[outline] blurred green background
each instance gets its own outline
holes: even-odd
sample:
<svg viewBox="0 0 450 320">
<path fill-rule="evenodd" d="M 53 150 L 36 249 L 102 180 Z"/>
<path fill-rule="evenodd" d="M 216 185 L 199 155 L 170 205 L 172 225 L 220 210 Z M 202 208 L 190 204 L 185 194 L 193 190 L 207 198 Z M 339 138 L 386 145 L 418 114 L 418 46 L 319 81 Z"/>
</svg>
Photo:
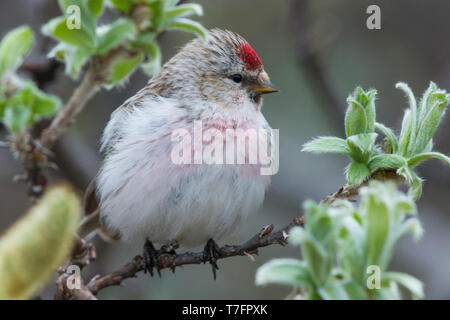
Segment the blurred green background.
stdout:
<svg viewBox="0 0 450 320">
<path fill-rule="evenodd" d="M 335 155 L 317 156 L 300 152 L 301 145 L 312 137 L 320 135 L 344 136 L 343 120 L 346 96 L 358 85 L 378 89 L 377 116 L 380 121 L 394 128 L 399 128 L 403 111 L 407 104 L 402 92 L 393 87 L 399 80 L 409 83 L 416 95 L 421 95 L 430 81 L 435 81 L 439 87 L 450 90 L 450 57 L 449 24 L 450 1 L 441 0 L 407 0 L 385 1 L 345 0 L 246 0 L 205 0 L 197 2 L 204 6 L 205 16 L 199 19 L 208 28 L 218 27 L 232 30 L 244 36 L 259 54 L 273 82 L 280 88 L 282 92 L 266 97 L 263 111 L 271 126 L 280 130 L 280 169 L 273 181 L 262 210 L 250 217 L 238 235 L 219 241 L 223 243 L 243 241 L 259 231 L 262 226 L 272 223 L 281 228 L 301 213 L 301 204 L 307 197 L 318 201 L 345 183 L 343 172 L 347 159 Z M 289 294 L 289 288 L 279 286 L 257 287 L 253 284 L 257 267 L 275 257 L 297 257 L 299 249 L 277 246 L 260 250 L 255 263 L 243 256 L 219 261 L 218 280 L 213 281 L 209 265 L 187 266 L 175 272 L 163 271 L 161 278 L 140 274 L 138 278 L 125 281 L 125 287 L 106 288 L 99 294 L 99 298 L 142 299 L 279 299 Z M 450 299 L 450 170 L 434 159 L 418 169 L 427 180 L 418 207 L 425 231 L 425 237 L 416 245 L 410 238 L 401 240 L 390 269 L 409 273 L 424 281 L 427 298 Z M 73 128 L 65 135 L 56 148 L 57 162 L 62 170 L 52 175 L 52 180 L 68 179 L 82 192 L 99 167 L 101 157 L 98 153 L 99 138 L 111 112 L 149 80 L 138 71 L 124 87 L 110 91 L 103 91 L 91 101 Z M 24 185 L 12 182 L 12 176 L 22 172 L 21 165 L 13 159 L 8 150 L 0 149 L 0 233 L 13 223 L 29 206 Z M 58 14 L 57 0 L 16 0 L 0 2 L 0 35 L 22 24 L 29 24 L 38 33 L 43 22 Z M 86 277 L 107 273 L 121 266 L 142 250 L 139 246 L 108 244 L 95 240 L 99 259 L 84 270 Z M 56 79 L 43 84 L 44 89 L 67 99 L 76 84 L 63 74 L 63 68 L 59 68 Z M 190 39 L 189 35 L 174 32 L 163 35 L 161 41 L 165 61 Z M 450 121 L 447 117 L 435 137 L 435 149 L 450 155 Z M 29 60 L 32 64 L 46 64 L 45 53 L 53 46 L 52 41 L 39 36 Z M 366 9 L 372 3 L 381 7 L 381 30 L 367 30 L 366 25 Z M 56 287 L 51 283 L 43 293 L 42 298 L 51 298 Z M 6 133 L 0 127 L 0 139 Z"/>
</svg>

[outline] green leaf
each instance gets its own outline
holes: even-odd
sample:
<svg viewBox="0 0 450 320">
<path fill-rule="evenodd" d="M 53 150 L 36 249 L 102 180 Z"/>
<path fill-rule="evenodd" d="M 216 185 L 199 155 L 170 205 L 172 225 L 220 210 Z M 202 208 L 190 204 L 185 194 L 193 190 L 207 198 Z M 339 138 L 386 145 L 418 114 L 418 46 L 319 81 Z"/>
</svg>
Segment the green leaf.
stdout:
<svg viewBox="0 0 450 320">
<path fill-rule="evenodd" d="M 80 29 L 68 29 L 66 24 L 66 28 L 71 31 L 76 30 L 82 30 L 88 34 L 91 39 L 93 39 L 94 45 L 96 41 L 96 22 L 91 10 L 89 3 L 90 0 L 58 0 L 63 14 L 71 26 L 71 22 L 80 21 Z M 79 12 L 74 9 L 79 7 Z M 91 6 L 95 7 L 94 2 Z M 76 15 L 79 13 L 79 16 Z"/>
<path fill-rule="evenodd" d="M 382 285 L 381 289 L 373 290 L 372 291 L 372 297 L 377 300 L 399 300 L 401 299 L 401 295 L 400 291 L 396 282 L 392 281 L 384 281 L 382 280 L 381 286 Z"/>
<path fill-rule="evenodd" d="M 364 289 L 354 281 L 350 280 L 340 280 L 341 284 L 344 289 L 347 293 L 348 296 L 350 300 L 365 300 L 368 298 L 366 293 Z"/>
<path fill-rule="evenodd" d="M 381 276 L 385 279 L 393 281 L 403 286 L 409 290 L 414 298 L 417 299 L 423 299 L 424 295 L 424 290 L 422 282 L 416 278 L 408 274 L 403 273 L 399 272 L 386 272 Z"/>
<path fill-rule="evenodd" d="M 372 90 L 365 92 L 361 87 L 357 87 L 353 93 L 347 98 L 348 106 L 345 118 L 345 125 L 347 137 L 354 135 L 365 133 L 370 133 L 374 132 L 375 118 L 375 97 L 377 92 L 376 90 Z"/>
<path fill-rule="evenodd" d="M 305 236 L 302 242 L 301 247 L 302 253 L 305 259 L 313 282 L 319 287 L 323 285 L 327 280 L 330 275 L 330 273 L 332 266 L 332 257 L 328 257 L 326 251 L 321 244 L 310 236 Z"/>
<path fill-rule="evenodd" d="M 143 54 L 138 54 L 134 56 L 129 58 L 122 58 L 117 60 L 112 67 L 110 76 L 108 82 L 108 89 L 115 85 L 123 81 L 138 67 L 141 62 L 143 58 Z"/>
<path fill-rule="evenodd" d="M 371 158 L 368 164 L 369 169 L 373 172 L 377 169 L 396 169 L 406 165 L 406 159 L 403 157 L 399 155 L 393 154 L 381 154 L 375 156 Z"/>
<path fill-rule="evenodd" d="M 324 288 L 320 288 L 319 292 L 323 299 L 328 300 L 364 300 L 368 298 L 362 287 L 353 281 L 345 279 L 347 280 L 340 280 L 333 283 Z"/>
<path fill-rule="evenodd" d="M 296 259 L 275 259 L 263 265 L 257 270 L 255 278 L 256 285 L 264 285 L 272 283 L 283 284 L 295 286 L 300 286 L 308 288 L 312 287 L 312 283 L 308 269 L 305 263 Z"/>
<path fill-rule="evenodd" d="M 36 89 L 33 93 L 33 97 L 32 108 L 33 118 L 38 119 L 41 117 L 50 116 L 56 113 L 56 111 L 61 107 L 61 102 L 58 97 L 51 95 L 46 94 L 36 88 Z"/>
<path fill-rule="evenodd" d="M 4 116 L 4 111 L 6 107 L 7 103 L 6 99 L 0 98 L 0 121 Z"/>
<path fill-rule="evenodd" d="M 409 195 L 415 200 L 419 198 L 422 193 L 422 180 L 413 169 L 408 166 L 404 166 L 404 167 L 397 169 L 397 173 L 405 178 L 407 183 L 410 185 Z"/>
<path fill-rule="evenodd" d="M 60 100 L 55 96 L 46 94 L 38 89 L 32 82 L 27 82 L 24 89 L 14 94 L 6 103 L 5 108 L 4 121 L 10 131 L 15 132 L 21 131 L 41 117 L 53 115 L 57 111 L 61 104 Z"/>
<path fill-rule="evenodd" d="M 319 287 L 318 292 L 321 298 L 325 300 L 349 300 L 349 297 L 347 293 L 340 282 L 336 280 L 336 282 L 329 283 L 328 285 L 324 287 Z"/>
<path fill-rule="evenodd" d="M 136 32 L 135 27 L 133 23 L 125 19 L 119 19 L 110 25 L 105 27 L 105 29 L 99 37 L 97 49 L 97 53 L 101 55 L 106 54 L 110 50 L 122 44 L 127 37 L 131 36 Z"/>
<path fill-rule="evenodd" d="M 82 70 L 84 65 L 86 64 L 93 53 L 93 51 L 82 48 L 76 48 L 66 53 L 66 73 L 70 75 L 73 79 L 78 80 L 80 74 Z"/>
<path fill-rule="evenodd" d="M 165 11 L 164 16 L 166 20 L 170 20 L 176 18 L 186 17 L 191 15 L 195 15 L 202 16 L 203 14 L 203 9 L 201 5 L 197 4 L 181 4 Z"/>
<path fill-rule="evenodd" d="M 450 95 L 448 95 L 443 91 L 437 91 L 429 96 L 431 101 L 432 99 L 432 104 L 429 108 L 429 112 L 425 114 L 423 119 L 418 130 L 415 146 L 411 148 L 416 153 L 422 152 L 426 147 L 432 138 L 437 129 L 442 117 L 446 107 L 450 101 Z"/>
<path fill-rule="evenodd" d="M 4 74 L 6 70 L 14 71 L 22 64 L 24 56 L 28 53 L 33 43 L 34 39 L 32 30 L 28 26 L 23 26 L 15 29 L 7 33 L 3 38 L 0 44 L 0 77 Z"/>
<path fill-rule="evenodd" d="M 47 55 L 47 58 L 54 58 L 60 61 L 65 61 L 66 57 L 68 52 L 73 51 L 73 47 L 65 43 L 59 42 L 56 46 L 51 49 Z"/>
<path fill-rule="evenodd" d="M 382 124 L 377 122 L 376 124 L 375 122 L 375 128 L 383 133 L 389 141 L 392 148 L 392 153 L 397 153 L 398 151 L 398 140 L 392 129 L 389 128 Z"/>
<path fill-rule="evenodd" d="M 156 0 L 158 1 L 149 2 L 148 5 L 152 11 L 152 15 L 151 20 L 153 28 L 157 31 L 163 30 L 162 25 L 163 20 L 164 22 L 164 1 Z"/>
<path fill-rule="evenodd" d="M 346 141 L 349 149 L 351 151 L 351 155 L 352 159 L 358 162 L 366 163 L 369 159 L 370 155 L 375 151 L 374 147 L 377 136 L 377 133 L 370 133 L 366 134 L 360 134 L 348 137 Z"/>
<path fill-rule="evenodd" d="M 354 216 L 347 216 L 342 221 L 342 229 L 338 239 L 338 252 L 337 256 L 339 264 L 339 267 L 355 281 L 359 283 L 363 283 L 363 277 L 365 273 L 365 262 L 363 250 L 364 236 L 364 231 L 360 223 L 356 220 Z"/>
<path fill-rule="evenodd" d="M 181 30 L 193 33 L 199 36 L 205 40 L 208 38 L 208 31 L 199 23 L 195 21 L 189 19 L 183 18 L 179 18 L 172 21 L 165 26 L 165 29 L 169 30 L 178 29 L 176 30 Z"/>
<path fill-rule="evenodd" d="M 410 141 L 410 138 L 412 130 L 412 120 L 411 109 L 406 109 L 404 115 L 402 122 L 402 126 L 400 136 L 399 144 L 400 154 L 403 156 L 407 157 L 408 155 L 408 149 Z"/>
<path fill-rule="evenodd" d="M 179 0 L 166 0 L 164 1 L 165 9 L 169 9 L 174 7 L 178 4 Z"/>
<path fill-rule="evenodd" d="M 132 1 L 130 0 L 109 0 L 110 2 L 115 8 L 124 12 L 127 13 L 130 11 L 132 5 Z"/>
<path fill-rule="evenodd" d="M 396 88 L 403 90 L 407 97 L 408 97 L 410 114 L 410 120 L 409 118 L 410 123 L 409 125 L 411 130 L 409 135 L 408 148 L 408 155 L 410 152 L 410 148 L 414 145 L 416 137 L 417 129 L 419 125 L 419 117 L 417 107 L 417 103 L 414 95 L 412 91 L 409 86 L 405 83 L 400 82 L 396 84 Z"/>
<path fill-rule="evenodd" d="M 366 133 L 367 125 L 367 120 L 365 111 L 363 106 L 352 97 L 350 96 L 347 100 L 349 105 L 345 117 L 345 128 L 347 137 L 363 133 Z"/>
<path fill-rule="evenodd" d="M 346 177 L 349 185 L 357 184 L 361 183 L 369 176 L 370 172 L 370 171 L 365 164 L 354 161 L 352 161 L 346 170 Z"/>
<path fill-rule="evenodd" d="M 403 223 L 397 232 L 398 232 L 397 239 L 404 235 L 406 233 L 411 231 L 414 241 L 418 241 L 423 235 L 424 231 L 419 220 L 414 218 L 410 218 Z"/>
<path fill-rule="evenodd" d="M 414 156 L 409 159 L 408 160 L 408 166 L 413 167 L 417 166 L 418 165 L 424 161 L 431 158 L 436 158 L 440 160 L 445 164 L 450 165 L 450 157 L 438 152 L 427 152 L 425 153 L 421 153 Z"/>
<path fill-rule="evenodd" d="M 31 110 L 24 105 L 15 105 L 13 106 L 7 106 L 4 111 L 3 122 L 7 128 L 10 133 L 16 133 L 24 130 L 27 126 L 30 121 L 32 115 Z"/>
<path fill-rule="evenodd" d="M 378 265 L 383 271 L 386 266 L 380 264 L 380 259 L 383 254 L 384 247 L 387 240 L 390 228 L 389 215 L 389 210 L 385 203 L 374 194 L 372 193 L 368 193 L 363 197 L 361 206 L 365 213 L 366 218 L 364 227 L 366 232 L 365 246 L 366 258 L 366 265 Z"/>
<path fill-rule="evenodd" d="M 88 6 L 91 13 L 94 18 L 95 19 L 99 18 L 103 12 L 104 8 L 104 0 L 88 0 Z"/>
<path fill-rule="evenodd" d="M 95 50 L 95 38 L 90 35 L 84 28 L 78 29 L 68 29 L 65 17 L 58 17 L 51 20 L 45 25 L 44 25 L 42 30 L 44 34 L 52 36 L 58 40 L 77 47 L 81 47 L 87 50 Z"/>
<path fill-rule="evenodd" d="M 433 150 L 434 144 L 432 138 L 426 147 L 423 151 L 422 153 L 432 152 Z"/>
<path fill-rule="evenodd" d="M 153 42 L 148 43 L 146 47 L 146 49 L 149 55 L 150 61 L 145 63 L 141 64 L 142 69 L 150 76 L 153 76 L 159 72 L 161 68 L 162 55 L 160 49 L 159 45 L 155 42 L 151 41 Z"/>
<path fill-rule="evenodd" d="M 375 108 L 375 98 L 377 91 L 373 89 L 366 92 L 361 88 L 357 87 L 354 94 L 355 100 L 361 105 L 362 105 L 365 111 L 367 123 L 366 133 L 370 133 L 374 132 L 375 119 L 376 115 Z"/>
<path fill-rule="evenodd" d="M 419 117 L 419 122 L 422 122 L 425 116 L 428 112 L 431 105 L 429 102 L 430 97 L 433 92 L 438 89 L 436 84 L 435 83 L 431 81 L 428 88 L 425 91 L 422 97 L 420 102 L 418 111 Z"/>
<path fill-rule="evenodd" d="M 337 153 L 349 156 L 352 155 L 346 141 L 343 139 L 335 137 L 319 137 L 309 142 L 304 144 L 301 150 L 305 152 L 320 153 L 326 153 L 328 152 L 333 153 Z"/>
</svg>

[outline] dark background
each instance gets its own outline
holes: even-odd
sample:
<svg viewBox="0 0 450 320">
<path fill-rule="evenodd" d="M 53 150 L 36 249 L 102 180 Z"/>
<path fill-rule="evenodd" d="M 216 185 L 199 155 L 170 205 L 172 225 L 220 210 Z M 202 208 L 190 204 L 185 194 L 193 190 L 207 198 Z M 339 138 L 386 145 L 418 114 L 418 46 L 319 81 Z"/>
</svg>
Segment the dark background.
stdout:
<svg viewBox="0 0 450 320">
<path fill-rule="evenodd" d="M 442 88 L 450 89 L 449 1 L 425 0 L 368 1 L 358 0 L 298 0 L 294 1 L 280 0 L 204 0 L 198 2 L 204 6 L 205 16 L 198 19 L 208 28 L 217 27 L 229 29 L 242 34 L 260 55 L 268 72 L 282 92 L 266 97 L 263 111 L 271 126 L 280 130 L 280 169 L 273 182 L 261 211 L 250 217 L 241 234 L 220 242 L 239 242 L 259 231 L 262 226 L 272 223 L 281 228 L 301 212 L 301 203 L 308 198 L 319 200 L 345 183 L 343 172 L 347 161 L 344 157 L 332 155 L 317 156 L 300 152 L 301 145 L 313 137 L 320 135 L 344 136 L 343 118 L 346 97 L 357 85 L 378 90 L 377 119 L 398 131 L 406 101 L 402 92 L 393 87 L 399 80 L 409 83 L 416 95 L 421 95 L 432 79 Z M 124 288 L 108 288 L 99 294 L 99 298 L 148 299 L 279 299 L 287 295 L 290 289 L 286 287 L 271 286 L 263 288 L 254 286 L 254 277 L 257 267 L 275 257 L 299 257 L 298 248 L 273 246 L 261 250 L 255 264 L 244 256 L 219 261 L 220 270 L 217 281 L 213 282 L 209 265 L 186 266 L 175 273 L 164 271 L 161 279 L 140 274 L 137 279 L 127 280 Z M 390 269 L 410 273 L 423 281 L 427 298 L 450 299 L 450 293 L 450 169 L 434 159 L 423 165 L 419 170 L 426 180 L 423 194 L 418 206 L 425 233 L 423 238 L 417 245 L 408 237 L 400 241 Z M 69 179 L 81 192 L 98 169 L 101 158 L 98 152 L 99 138 L 111 112 L 149 80 L 138 71 L 125 86 L 109 91 L 103 91 L 91 101 L 75 125 L 59 143 L 56 150 L 60 172 L 53 175 L 52 180 Z M 22 167 L 7 150 L 0 149 L 0 233 L 13 223 L 29 206 L 24 185 L 12 182 L 12 176 L 22 172 Z M 0 35 L 19 25 L 30 24 L 38 35 L 41 25 L 50 17 L 58 15 L 57 0 L 0 1 Z M 125 245 L 111 245 L 97 241 L 98 259 L 84 271 L 90 275 L 109 272 L 124 264 L 140 251 L 140 247 Z M 61 68 L 52 82 L 42 84 L 45 90 L 57 94 L 67 101 L 76 83 L 64 75 Z M 171 31 L 161 38 L 164 61 L 169 58 L 192 36 Z M 450 155 L 450 121 L 447 116 L 434 138 L 435 149 Z M 367 30 L 366 25 L 366 9 L 371 3 L 381 6 L 381 30 Z M 30 59 L 34 63 L 45 63 L 45 54 L 53 43 L 39 35 Z M 51 283 L 42 297 L 51 298 L 55 287 Z M 0 140 L 5 133 L 0 127 Z"/>
</svg>

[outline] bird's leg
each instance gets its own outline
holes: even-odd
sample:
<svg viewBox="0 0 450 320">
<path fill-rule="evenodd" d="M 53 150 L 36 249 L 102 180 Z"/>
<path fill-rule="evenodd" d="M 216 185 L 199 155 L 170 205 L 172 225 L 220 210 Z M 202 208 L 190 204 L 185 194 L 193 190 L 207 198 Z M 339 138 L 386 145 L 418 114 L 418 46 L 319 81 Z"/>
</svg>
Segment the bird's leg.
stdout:
<svg viewBox="0 0 450 320">
<path fill-rule="evenodd" d="M 159 276 L 161 276 L 160 271 L 157 260 L 158 256 L 158 252 L 154 247 L 153 243 L 147 238 L 146 239 L 143 250 L 144 273 L 149 272 L 152 277 L 153 275 L 153 268 L 156 268 L 157 271 Z"/>
<path fill-rule="evenodd" d="M 173 240 L 167 244 L 162 246 L 158 254 L 164 254 L 175 255 L 176 257 L 176 252 L 175 250 L 179 248 L 179 244 L 177 240 Z M 175 274 L 175 266 L 171 266 L 170 268 L 173 274 L 174 272 Z"/>
<path fill-rule="evenodd" d="M 159 276 L 161 276 L 160 269 L 158 265 L 158 257 L 163 254 L 167 254 L 176 255 L 176 250 L 179 246 L 178 241 L 174 240 L 167 244 L 162 246 L 159 250 L 155 249 L 153 244 L 147 237 L 144 245 L 143 254 L 144 272 L 149 272 L 152 277 L 153 275 L 153 268 L 156 268 Z M 173 273 L 175 271 L 175 267 L 171 267 Z"/>
<path fill-rule="evenodd" d="M 176 252 L 175 250 L 179 248 L 179 244 L 178 241 L 174 240 L 172 240 L 172 241 L 165 245 L 163 245 L 159 251 L 161 253 L 176 254 Z"/>
<path fill-rule="evenodd" d="M 204 248 L 203 255 L 203 257 L 205 264 L 208 260 L 211 265 L 214 279 L 215 281 L 216 279 L 216 270 L 218 270 L 217 259 L 220 258 L 220 251 L 219 253 L 220 248 L 219 247 L 213 239 L 209 239 Z"/>
</svg>

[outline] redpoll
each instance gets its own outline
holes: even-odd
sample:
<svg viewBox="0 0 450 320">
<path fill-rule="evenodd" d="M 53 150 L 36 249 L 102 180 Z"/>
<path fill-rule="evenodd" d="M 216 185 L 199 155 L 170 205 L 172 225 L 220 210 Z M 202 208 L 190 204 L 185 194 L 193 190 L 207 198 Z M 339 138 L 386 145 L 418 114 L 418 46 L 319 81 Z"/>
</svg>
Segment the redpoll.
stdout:
<svg viewBox="0 0 450 320">
<path fill-rule="evenodd" d="M 95 192 L 88 195 L 88 211 L 94 211 L 100 218 L 101 229 L 115 239 L 143 241 L 147 236 L 153 243 L 166 244 L 173 240 L 183 246 L 192 247 L 208 242 L 206 253 L 213 264 L 215 243 L 211 239 L 218 239 L 234 230 L 250 212 L 255 211 L 262 203 L 271 176 L 260 174 L 261 163 L 230 164 L 226 161 L 206 162 L 202 157 L 206 148 L 220 142 L 216 135 L 213 140 L 204 136 L 199 145 L 194 126 L 200 124 L 200 134 L 211 135 L 211 129 L 222 135 L 223 146 L 216 147 L 215 156 L 222 157 L 221 153 L 233 141 L 223 138 L 233 130 L 264 130 L 270 132 L 270 127 L 261 112 L 262 94 L 278 91 L 271 83 L 260 59 L 250 45 L 240 36 L 232 32 L 214 29 L 209 32 L 209 40 L 193 39 L 163 66 L 160 73 L 150 80 L 148 84 L 116 110 L 112 115 L 103 135 L 101 148 L 105 155 L 105 160 L 91 188 Z M 97 225 L 93 214 L 88 216 L 80 231 L 83 237 Z M 229 152 L 223 159 L 236 160 L 243 153 L 246 160 L 252 157 L 252 151 L 237 151 L 230 156 Z M 174 157 L 182 154 L 174 151 L 177 147 L 185 151 L 182 158 L 192 162 L 175 161 Z M 98 207 L 91 204 L 95 196 L 98 200 Z M 147 251 L 154 246 L 147 241 Z M 183 139 L 191 134 L 190 140 Z M 182 144 L 176 137 L 183 138 Z"/>
</svg>

